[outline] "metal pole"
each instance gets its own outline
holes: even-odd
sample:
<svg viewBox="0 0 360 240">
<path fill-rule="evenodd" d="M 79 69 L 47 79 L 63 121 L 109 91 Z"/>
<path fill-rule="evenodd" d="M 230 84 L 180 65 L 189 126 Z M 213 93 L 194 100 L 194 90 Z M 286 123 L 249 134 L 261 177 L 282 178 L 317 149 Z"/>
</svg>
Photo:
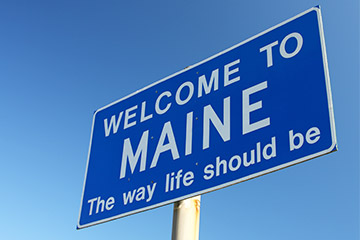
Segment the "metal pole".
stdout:
<svg viewBox="0 0 360 240">
<path fill-rule="evenodd" d="M 199 240 L 200 204 L 200 200 L 201 196 L 197 196 L 192 198 L 191 198 L 174 203 L 173 223 L 172 230 L 172 240 Z"/>
</svg>

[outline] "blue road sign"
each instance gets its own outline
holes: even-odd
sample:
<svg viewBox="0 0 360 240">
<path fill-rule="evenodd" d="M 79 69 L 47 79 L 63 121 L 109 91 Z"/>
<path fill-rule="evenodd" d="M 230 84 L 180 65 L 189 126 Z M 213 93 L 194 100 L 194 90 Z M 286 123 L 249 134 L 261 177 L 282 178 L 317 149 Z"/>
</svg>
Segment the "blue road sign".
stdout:
<svg viewBox="0 0 360 240">
<path fill-rule="evenodd" d="M 150 209 L 218 189 L 266 174 L 337 150 L 331 95 L 320 9 L 313 8 L 203 61 L 157 82 L 98 110 L 94 113 L 89 151 L 79 217 L 78 228 L 82 228 Z"/>
</svg>

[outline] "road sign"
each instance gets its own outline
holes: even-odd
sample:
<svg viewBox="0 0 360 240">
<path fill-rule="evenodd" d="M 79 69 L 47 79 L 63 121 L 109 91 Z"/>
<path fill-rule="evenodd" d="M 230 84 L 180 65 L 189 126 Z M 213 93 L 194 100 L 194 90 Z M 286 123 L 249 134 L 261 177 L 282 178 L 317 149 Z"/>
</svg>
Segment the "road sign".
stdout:
<svg viewBox="0 0 360 240">
<path fill-rule="evenodd" d="M 337 150 L 328 70 L 320 10 L 316 8 L 312 8 L 276 26 L 186 69 L 176 73 L 98 110 L 94 114 L 89 151 L 79 217 L 78 228 L 82 228 L 150 209 L 218 189 L 281 169 Z"/>
</svg>

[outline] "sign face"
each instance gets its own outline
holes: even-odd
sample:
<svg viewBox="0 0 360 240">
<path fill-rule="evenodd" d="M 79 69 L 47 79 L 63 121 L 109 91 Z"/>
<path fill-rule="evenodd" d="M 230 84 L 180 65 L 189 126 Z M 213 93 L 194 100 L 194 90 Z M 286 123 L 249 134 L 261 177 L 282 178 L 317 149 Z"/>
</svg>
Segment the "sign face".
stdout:
<svg viewBox="0 0 360 240">
<path fill-rule="evenodd" d="M 313 8 L 199 63 L 172 75 L 126 97 L 97 110 L 94 115 L 78 227 L 82 228 L 150 209 L 228 186 L 278 170 L 337 150 L 328 70 L 320 10 Z"/>
</svg>

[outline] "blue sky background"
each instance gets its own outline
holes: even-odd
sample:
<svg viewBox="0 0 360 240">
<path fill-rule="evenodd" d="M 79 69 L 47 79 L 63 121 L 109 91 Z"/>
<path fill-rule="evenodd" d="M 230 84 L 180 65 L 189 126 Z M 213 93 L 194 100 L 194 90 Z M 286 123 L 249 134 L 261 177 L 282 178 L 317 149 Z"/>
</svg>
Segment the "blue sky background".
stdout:
<svg viewBox="0 0 360 240">
<path fill-rule="evenodd" d="M 1 0 L 0 5 L 0 131 L 0 239 L 133 239 L 170 239 L 173 205 L 166 206 L 81 230 L 76 230 L 86 164 L 92 117 L 95 110 L 154 82 L 213 55 L 316 5 L 321 4 L 335 114 L 335 119 L 339 151 L 271 174 L 214 192 L 203 195 L 201 204 L 200 239 L 277 239 L 322 239 L 333 240 L 344 239 L 359 240 L 359 4 L 359 0 L 327 1 L 302 0 L 266 1 L 262 0 L 246 1 L 225 0 L 219 1 L 39 1 L 16 1 Z"/>
</svg>

